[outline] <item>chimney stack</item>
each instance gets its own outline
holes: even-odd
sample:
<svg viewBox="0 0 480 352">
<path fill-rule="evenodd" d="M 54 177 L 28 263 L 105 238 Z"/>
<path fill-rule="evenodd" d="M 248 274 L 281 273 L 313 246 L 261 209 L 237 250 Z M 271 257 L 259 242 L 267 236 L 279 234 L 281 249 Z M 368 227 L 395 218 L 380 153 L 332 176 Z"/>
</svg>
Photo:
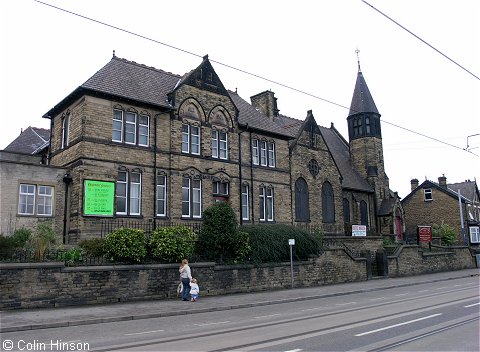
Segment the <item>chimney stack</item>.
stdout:
<svg viewBox="0 0 480 352">
<path fill-rule="evenodd" d="M 415 190 L 419 185 L 419 180 L 415 178 L 416 179 L 412 179 L 411 182 L 411 191 Z"/>
<path fill-rule="evenodd" d="M 265 91 L 251 97 L 251 102 L 252 106 L 268 117 L 272 120 L 279 115 L 279 110 L 277 107 L 277 99 L 274 95 L 274 92 L 270 91 Z"/>
<path fill-rule="evenodd" d="M 440 177 L 438 177 L 438 180 L 439 186 L 445 189 L 447 188 L 447 184 L 446 180 L 447 180 L 444 174 Z"/>
</svg>

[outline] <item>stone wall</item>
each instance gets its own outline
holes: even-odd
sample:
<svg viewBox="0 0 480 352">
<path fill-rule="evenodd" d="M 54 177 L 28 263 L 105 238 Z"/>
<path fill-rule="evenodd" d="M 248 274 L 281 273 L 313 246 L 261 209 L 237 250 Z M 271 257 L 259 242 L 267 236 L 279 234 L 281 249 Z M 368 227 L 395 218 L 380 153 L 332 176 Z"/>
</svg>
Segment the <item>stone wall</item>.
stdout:
<svg viewBox="0 0 480 352">
<path fill-rule="evenodd" d="M 420 247 L 415 245 L 409 246 L 401 246 L 400 252 L 395 256 L 388 257 L 389 277 L 408 276 L 455 270 L 467 269 L 476 267 L 475 261 L 468 247 L 453 247 L 445 248 L 443 252 L 439 252 L 437 247 L 435 252 L 428 252 Z"/>
<path fill-rule="evenodd" d="M 17 264 L 2 264 L 0 271 L 0 309 L 33 308 L 121 302 L 154 299 L 166 299 L 176 297 L 176 288 L 178 284 L 178 265 L 174 264 L 79 267 L 66 267 L 61 263 Z M 197 278 L 201 289 L 201 295 L 217 295 L 230 293 L 251 292 L 287 288 L 291 287 L 290 263 L 258 266 L 249 265 L 219 266 L 214 263 L 191 263 L 193 276 Z M 295 287 L 304 287 L 345 282 L 362 281 L 366 280 L 366 268 L 364 259 L 352 259 L 342 250 L 334 250 L 326 252 L 319 257 L 306 262 L 294 263 Z"/>
</svg>

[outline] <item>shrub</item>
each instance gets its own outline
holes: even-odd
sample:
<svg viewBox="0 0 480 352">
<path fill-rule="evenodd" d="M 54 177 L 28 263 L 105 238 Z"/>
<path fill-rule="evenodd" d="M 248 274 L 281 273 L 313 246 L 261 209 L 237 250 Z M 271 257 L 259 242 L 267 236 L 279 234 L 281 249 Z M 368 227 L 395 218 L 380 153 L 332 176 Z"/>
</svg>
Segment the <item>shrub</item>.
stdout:
<svg viewBox="0 0 480 352">
<path fill-rule="evenodd" d="M 38 223 L 36 230 L 34 234 L 31 238 L 29 242 L 34 248 L 37 259 L 39 258 L 42 259 L 46 250 L 50 247 L 50 245 L 54 244 L 56 240 L 56 236 L 54 230 L 53 230 L 51 221 L 43 221 Z"/>
<path fill-rule="evenodd" d="M 228 202 L 218 202 L 205 210 L 203 214 L 203 221 L 199 237 L 199 245 L 198 250 L 202 252 L 206 259 L 215 260 L 222 262 L 233 262 L 244 261 L 250 252 L 249 237 L 238 232 L 238 224 L 235 213 Z"/>
<path fill-rule="evenodd" d="M 170 227 L 157 228 L 151 235 L 149 244 L 152 256 L 160 259 L 169 263 L 178 262 L 185 258 L 189 258 L 192 256 L 195 246 L 196 235 L 192 229 L 186 226 L 174 226 Z"/>
<path fill-rule="evenodd" d="M 25 246 L 28 241 L 32 238 L 32 230 L 27 228 L 22 228 L 15 230 L 15 231 L 11 238 L 12 244 L 15 248 L 21 248 Z"/>
<path fill-rule="evenodd" d="M 454 244 L 457 240 L 454 228 L 448 224 L 447 224 L 442 221 L 441 225 L 437 224 L 433 224 L 432 227 L 432 232 L 433 236 L 442 238 L 441 239 L 441 243 L 446 245 L 450 245 Z"/>
<path fill-rule="evenodd" d="M 291 225 L 269 224 L 260 224 L 256 225 L 246 225 L 241 227 L 240 230 L 249 234 L 249 243 L 252 249 L 250 258 L 252 262 L 257 263 L 290 261 L 290 250 L 288 242 L 289 239 L 295 239 L 295 244 L 293 248 L 296 259 L 303 260 L 307 259 L 313 255 L 319 255 L 322 249 L 322 243 L 323 233 L 313 235 L 303 230 Z"/>
<path fill-rule="evenodd" d="M 107 235 L 104 244 L 104 252 L 107 257 L 116 261 L 135 263 L 141 262 L 147 253 L 146 244 L 146 238 L 143 230 L 126 228 L 120 228 Z"/>
<path fill-rule="evenodd" d="M 69 266 L 79 262 L 82 261 L 82 250 L 83 249 L 74 247 L 67 250 L 59 252 L 59 253 L 56 259 L 59 260 L 63 260 L 67 266 Z"/>
<path fill-rule="evenodd" d="M 99 257 L 104 255 L 104 239 L 102 238 L 94 238 L 90 239 L 87 239 L 83 240 L 79 243 L 79 247 L 83 250 L 86 255 L 92 256 Z"/>
</svg>

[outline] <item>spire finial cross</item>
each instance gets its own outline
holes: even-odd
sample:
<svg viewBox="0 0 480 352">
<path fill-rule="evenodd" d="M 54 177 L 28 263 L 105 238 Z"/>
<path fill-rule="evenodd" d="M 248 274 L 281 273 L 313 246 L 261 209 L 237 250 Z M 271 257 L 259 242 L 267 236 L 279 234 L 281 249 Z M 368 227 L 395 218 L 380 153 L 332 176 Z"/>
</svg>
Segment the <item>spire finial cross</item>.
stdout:
<svg viewBox="0 0 480 352">
<path fill-rule="evenodd" d="M 356 56 L 357 54 L 358 71 L 361 72 L 360 63 L 359 55 L 360 51 L 358 48 L 355 50 Z"/>
</svg>

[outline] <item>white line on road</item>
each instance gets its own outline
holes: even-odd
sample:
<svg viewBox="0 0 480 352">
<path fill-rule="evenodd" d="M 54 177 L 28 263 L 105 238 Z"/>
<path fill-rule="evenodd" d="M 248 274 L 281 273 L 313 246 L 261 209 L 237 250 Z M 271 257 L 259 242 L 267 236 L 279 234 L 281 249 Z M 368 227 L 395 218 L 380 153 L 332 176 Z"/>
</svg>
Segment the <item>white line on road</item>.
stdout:
<svg viewBox="0 0 480 352">
<path fill-rule="evenodd" d="M 315 310 L 324 309 L 324 307 L 314 307 L 316 308 L 311 308 L 303 309 L 300 311 L 311 311 Z"/>
<path fill-rule="evenodd" d="M 282 315 L 280 313 L 276 313 L 276 314 L 267 315 L 254 317 L 254 319 L 268 318 L 270 317 Z"/>
<path fill-rule="evenodd" d="M 197 326 L 206 326 L 213 325 L 224 324 L 232 322 L 230 321 L 223 321 L 221 322 L 214 322 L 210 323 L 196 324 L 193 325 Z"/>
<path fill-rule="evenodd" d="M 409 293 L 405 293 L 401 294 L 398 294 L 394 295 L 398 297 L 401 296 L 409 295 Z"/>
<path fill-rule="evenodd" d="M 435 317 L 443 314 L 441 313 L 437 313 L 439 314 L 436 314 L 413 320 L 397 324 L 385 327 L 379 329 L 373 330 L 358 334 L 354 335 L 358 337 L 374 333 L 401 326 L 420 321 Z"/>
<path fill-rule="evenodd" d="M 469 308 L 477 305 L 480 305 L 480 301 L 479 303 L 477 303 L 469 305 L 464 306 L 465 308 Z"/>
<path fill-rule="evenodd" d="M 374 298 L 368 299 L 371 301 L 384 300 L 387 298 L 385 297 L 380 297 L 378 298 Z"/>
<path fill-rule="evenodd" d="M 145 334 L 153 333 L 158 332 L 162 332 L 165 330 L 155 330 L 153 331 L 147 331 L 135 333 L 123 334 L 126 336 L 136 335 Z"/>
<path fill-rule="evenodd" d="M 430 291 L 431 290 L 426 289 L 428 290 L 422 290 L 419 291 L 417 292 L 422 293 Z"/>
<path fill-rule="evenodd" d="M 348 302 L 344 303 L 334 304 L 337 306 L 343 306 L 348 305 L 355 304 L 358 302 Z"/>
<path fill-rule="evenodd" d="M 293 349 L 295 350 L 284 351 L 287 352 L 299 352 L 303 350 L 301 349 Z"/>
</svg>

